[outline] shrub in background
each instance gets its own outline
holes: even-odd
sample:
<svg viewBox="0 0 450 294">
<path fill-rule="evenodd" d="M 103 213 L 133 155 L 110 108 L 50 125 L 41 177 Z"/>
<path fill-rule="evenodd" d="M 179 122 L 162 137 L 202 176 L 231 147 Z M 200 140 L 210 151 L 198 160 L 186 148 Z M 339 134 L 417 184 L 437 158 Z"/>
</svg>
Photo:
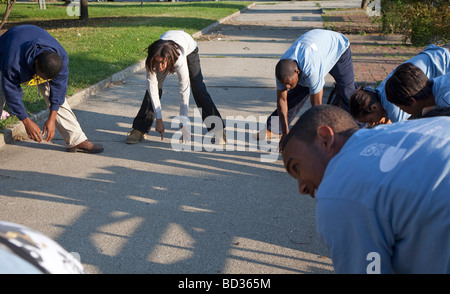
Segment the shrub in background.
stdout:
<svg viewBox="0 0 450 294">
<path fill-rule="evenodd" d="M 408 41 L 409 39 L 414 46 L 422 46 L 433 43 L 438 44 L 444 44 L 450 42 L 450 15 L 449 0 L 381 0 L 381 29 L 383 33 L 387 34 L 395 32 L 403 34 Z"/>
</svg>

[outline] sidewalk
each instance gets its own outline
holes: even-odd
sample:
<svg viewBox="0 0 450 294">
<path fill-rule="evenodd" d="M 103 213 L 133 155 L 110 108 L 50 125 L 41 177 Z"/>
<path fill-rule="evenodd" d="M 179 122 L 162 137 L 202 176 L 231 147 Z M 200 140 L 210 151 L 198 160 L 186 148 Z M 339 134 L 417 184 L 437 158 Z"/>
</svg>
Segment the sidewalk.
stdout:
<svg viewBox="0 0 450 294">
<path fill-rule="evenodd" d="M 198 150 L 174 151 L 171 140 L 178 130 L 170 124 L 179 111 L 176 76 L 172 75 L 166 80 L 162 102 L 166 131 L 164 141 L 153 130 L 144 142 L 134 145 L 125 145 L 126 135 L 141 104 L 146 85 L 142 64 L 117 75 L 113 82 L 79 98 L 71 97 L 69 101 L 89 139 L 104 145 L 105 152 L 95 155 L 64 152 L 64 143 L 59 135 L 50 143 L 36 143 L 32 141 L 15 141 L 0 148 L 0 212 L 2 220 L 21 224 L 32 228 L 52 238 L 70 252 L 77 252 L 89 273 L 144 273 L 239 274 L 243 273 L 266 274 L 332 273 L 333 269 L 326 249 L 318 239 L 315 228 L 314 200 L 299 194 L 296 182 L 286 173 L 279 157 L 276 161 L 261 160 L 271 152 L 250 142 L 251 131 L 238 124 L 230 126 L 237 136 L 231 139 L 231 150 Z M 200 34 L 197 34 L 203 74 L 209 91 L 227 124 L 248 122 L 250 118 L 265 118 L 276 108 L 274 68 L 278 59 L 297 37 L 309 29 L 323 27 L 320 8 L 316 2 L 296 2 L 258 3 Z M 380 64 L 381 53 L 375 53 L 376 62 L 364 50 L 366 40 L 359 37 L 354 54 L 355 68 L 367 62 Z M 373 78 L 358 76 L 361 81 L 372 83 L 377 81 L 376 68 L 367 67 Z M 191 98 L 190 118 L 195 117 L 195 104 Z M 340 3 L 355 5 L 360 0 Z M 327 4 L 320 1 L 322 9 Z M 202 124 L 194 121 L 194 127 Z"/>
</svg>

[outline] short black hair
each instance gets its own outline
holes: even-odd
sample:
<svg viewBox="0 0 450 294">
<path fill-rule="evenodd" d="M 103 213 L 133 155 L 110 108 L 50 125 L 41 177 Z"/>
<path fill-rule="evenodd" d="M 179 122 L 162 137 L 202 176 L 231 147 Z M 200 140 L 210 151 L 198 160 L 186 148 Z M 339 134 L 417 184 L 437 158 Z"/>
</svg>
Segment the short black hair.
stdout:
<svg viewBox="0 0 450 294">
<path fill-rule="evenodd" d="M 57 53 L 49 51 L 45 51 L 41 53 L 36 57 L 37 62 L 37 66 L 41 72 L 45 74 L 47 79 L 52 79 L 59 75 L 63 66 L 63 62 L 62 59 Z"/>
<path fill-rule="evenodd" d="M 289 132 L 281 146 L 281 151 L 283 150 L 289 141 L 293 138 L 306 143 L 309 144 L 313 143 L 317 133 L 317 129 L 321 126 L 328 126 L 332 129 L 334 133 L 338 133 L 348 138 L 357 130 L 359 130 L 359 126 L 353 117 L 348 112 L 337 106 L 323 104 L 325 105 L 318 105 L 310 108 L 301 116 Z"/>
<path fill-rule="evenodd" d="M 279 82 L 282 82 L 289 78 L 294 74 L 295 74 L 295 70 L 299 68 L 298 67 L 296 60 L 285 59 L 281 59 L 277 64 L 275 69 L 275 73 L 276 77 Z"/>
<path fill-rule="evenodd" d="M 397 105 L 412 105 L 412 97 L 416 100 L 426 100 L 432 93 L 432 88 L 433 82 L 428 79 L 428 78 L 421 69 L 411 63 L 404 63 L 396 68 L 392 76 L 386 81 L 385 88 L 386 96 L 388 101 Z"/>
</svg>

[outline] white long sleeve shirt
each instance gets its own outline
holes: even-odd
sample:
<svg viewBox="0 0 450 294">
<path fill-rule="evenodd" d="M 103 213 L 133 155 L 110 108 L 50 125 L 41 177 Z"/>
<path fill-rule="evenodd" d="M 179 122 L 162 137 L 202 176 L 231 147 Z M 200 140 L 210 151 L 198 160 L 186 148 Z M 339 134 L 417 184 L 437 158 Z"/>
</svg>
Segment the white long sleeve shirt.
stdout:
<svg viewBox="0 0 450 294">
<path fill-rule="evenodd" d="M 190 94 L 190 81 L 187 60 L 187 56 L 193 52 L 197 47 L 197 43 L 190 35 L 183 31 L 174 30 L 172 31 L 168 31 L 161 36 L 160 39 L 173 41 L 179 45 L 179 52 L 180 54 L 174 66 L 174 73 L 176 73 L 178 77 L 178 81 L 180 97 L 180 116 L 187 119 Z M 162 72 L 157 72 L 151 73 L 147 71 L 148 90 L 151 98 L 151 102 L 157 119 L 162 119 L 161 105 L 159 97 L 159 89 L 162 89 L 163 83 L 168 73 Z"/>
</svg>

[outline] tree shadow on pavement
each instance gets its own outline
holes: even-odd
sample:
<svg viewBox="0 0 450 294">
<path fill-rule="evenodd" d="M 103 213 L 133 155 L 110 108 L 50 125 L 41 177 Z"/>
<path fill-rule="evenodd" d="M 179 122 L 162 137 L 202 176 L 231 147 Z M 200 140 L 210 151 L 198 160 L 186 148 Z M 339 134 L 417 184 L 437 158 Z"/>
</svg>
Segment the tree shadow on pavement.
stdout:
<svg viewBox="0 0 450 294">
<path fill-rule="evenodd" d="M 3 188 L 0 198 L 0 205 L 4 220 L 20 223 L 38 230 L 52 238 L 70 252 L 77 252 L 89 272 L 94 273 L 216 274 L 221 273 L 333 273 L 331 262 L 315 231 L 314 200 L 298 193 L 296 182 L 286 173 L 278 155 L 272 160 L 261 160 L 272 151 L 250 143 L 251 130 L 247 124 L 249 116 L 267 116 L 275 107 L 271 88 L 253 88 L 251 98 L 244 89 L 209 88 L 223 117 L 234 115 L 232 132 L 236 139 L 229 150 L 192 149 L 181 151 L 174 150 L 171 140 L 179 130 L 169 122 L 178 112 L 176 90 L 168 83 L 163 102 L 166 115 L 166 136 L 163 142 L 154 130 L 145 141 L 135 145 L 125 145 L 125 139 L 143 96 L 143 79 L 139 77 L 94 95 L 73 109 L 90 140 L 104 144 L 105 152 L 96 155 L 64 152 L 64 143 L 58 137 L 51 143 L 41 145 L 31 141 L 14 143 L 15 151 L 21 153 L 21 159 L 14 162 L 8 161 L 8 154 L 1 155 L 0 184 Z M 193 121 L 193 128 L 200 123 Z"/>
</svg>

